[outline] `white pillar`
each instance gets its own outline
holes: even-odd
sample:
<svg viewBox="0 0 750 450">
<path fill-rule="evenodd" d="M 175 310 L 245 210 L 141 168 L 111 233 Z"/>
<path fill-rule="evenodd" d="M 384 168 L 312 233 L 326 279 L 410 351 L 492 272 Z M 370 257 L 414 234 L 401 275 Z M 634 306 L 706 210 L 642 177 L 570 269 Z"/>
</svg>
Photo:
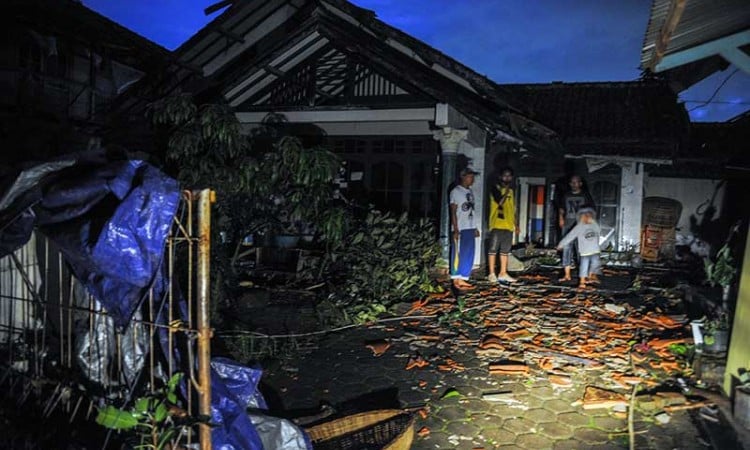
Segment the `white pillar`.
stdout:
<svg viewBox="0 0 750 450">
<path fill-rule="evenodd" d="M 442 155 L 441 174 L 440 209 L 441 210 L 439 235 L 441 244 L 443 251 L 443 258 L 449 259 L 449 248 L 450 224 L 448 198 L 448 188 L 455 178 L 456 166 L 456 161 L 458 152 L 459 144 L 467 138 L 468 134 L 468 130 L 456 130 L 449 127 L 443 127 L 442 129 L 433 132 L 433 138 L 440 142 Z"/>
<path fill-rule="evenodd" d="M 644 163 L 632 162 L 620 164 L 622 168 L 621 181 L 620 218 L 620 235 L 619 250 L 624 251 L 633 245 L 637 251 L 640 246 L 641 220 L 644 194 Z"/>
<path fill-rule="evenodd" d="M 481 265 L 484 252 L 482 244 L 485 239 L 484 232 L 486 229 L 485 209 L 484 204 L 487 200 L 486 198 L 485 183 L 483 177 L 485 174 L 485 147 L 474 147 L 466 141 L 462 141 L 457 152 L 469 158 L 471 167 L 480 173 L 475 179 L 472 189 L 475 199 L 475 219 L 477 227 L 480 231 L 480 237 L 476 238 L 475 243 L 475 249 L 474 266 Z"/>
</svg>

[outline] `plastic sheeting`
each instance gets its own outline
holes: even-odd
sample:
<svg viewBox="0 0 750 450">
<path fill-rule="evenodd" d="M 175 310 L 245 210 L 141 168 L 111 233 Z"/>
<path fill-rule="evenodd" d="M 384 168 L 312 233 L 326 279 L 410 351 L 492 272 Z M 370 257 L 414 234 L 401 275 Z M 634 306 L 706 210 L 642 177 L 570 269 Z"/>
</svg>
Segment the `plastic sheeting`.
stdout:
<svg viewBox="0 0 750 450">
<path fill-rule="evenodd" d="M 168 286 L 163 261 L 165 243 L 180 199 L 178 183 L 144 161 L 107 161 L 101 151 L 41 164 L 19 173 L 10 184 L 0 182 L 0 186 L 9 186 L 0 201 L 0 258 L 22 246 L 28 241 L 35 226 L 59 246 L 74 275 L 110 314 L 114 325 L 122 332 L 126 330 L 148 291 L 152 288 L 155 298 L 162 298 Z M 273 449 L 308 450 L 312 448 L 304 432 L 288 421 L 267 417 L 260 413 L 248 414 L 247 408 L 263 409 L 267 406 L 256 388 L 262 372 L 241 366 L 228 360 L 213 360 L 211 382 L 212 388 L 211 411 L 213 448 L 219 450 L 269 450 Z M 105 383 L 104 370 L 111 353 L 108 343 L 99 341 L 111 333 L 111 324 L 105 321 L 95 326 L 95 333 L 80 337 L 77 346 L 79 354 L 95 347 L 100 349 L 98 361 L 84 368 Z M 134 377 L 147 350 L 141 348 L 125 358 L 132 371 L 125 378 Z M 157 320 L 164 322 L 166 315 L 161 310 Z M 174 360 L 181 360 L 180 355 L 175 353 Z M 179 310 L 185 311 L 183 300 Z"/>
<path fill-rule="evenodd" d="M 260 369 L 242 366 L 233 361 L 223 358 L 213 358 L 212 363 L 212 422 L 223 426 L 213 432 L 214 450 L 252 449 L 267 450 L 277 449 L 294 450 L 308 450 L 312 447 L 305 433 L 290 421 L 265 415 L 259 411 L 267 408 L 264 398 L 258 390 L 258 384 L 262 374 Z M 244 430 L 239 433 L 225 433 L 229 430 Z M 252 429 L 252 434 L 246 431 Z"/>
</svg>

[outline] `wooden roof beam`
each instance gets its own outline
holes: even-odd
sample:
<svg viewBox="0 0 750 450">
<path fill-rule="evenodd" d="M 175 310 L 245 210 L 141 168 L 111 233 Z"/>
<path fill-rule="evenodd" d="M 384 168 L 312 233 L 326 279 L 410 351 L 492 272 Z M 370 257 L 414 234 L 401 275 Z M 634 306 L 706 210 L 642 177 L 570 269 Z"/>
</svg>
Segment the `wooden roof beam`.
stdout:
<svg viewBox="0 0 750 450">
<path fill-rule="evenodd" d="M 660 63 L 666 52 L 671 37 L 678 25 L 687 2 L 686 0 L 671 0 L 669 10 L 655 43 L 654 49 L 647 68 L 653 72 L 656 66 Z"/>
<path fill-rule="evenodd" d="M 245 41 L 244 37 L 241 36 L 231 31 L 227 30 L 222 27 L 218 27 L 214 30 L 218 33 L 230 39 L 235 42 L 240 43 L 244 43 Z"/>
</svg>

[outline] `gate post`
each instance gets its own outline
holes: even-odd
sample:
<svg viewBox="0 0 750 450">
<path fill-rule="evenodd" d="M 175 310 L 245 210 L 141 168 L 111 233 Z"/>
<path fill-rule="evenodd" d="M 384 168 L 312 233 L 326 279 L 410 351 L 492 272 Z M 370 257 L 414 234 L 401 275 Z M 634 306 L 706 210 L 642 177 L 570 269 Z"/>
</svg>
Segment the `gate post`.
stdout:
<svg viewBox="0 0 750 450">
<path fill-rule="evenodd" d="M 197 276 L 197 322 L 198 336 L 197 343 L 198 349 L 199 415 L 210 418 L 211 412 L 210 344 L 212 333 L 210 322 L 210 245 L 211 223 L 211 205 L 215 199 L 215 192 L 209 189 L 203 189 L 198 194 L 198 206 L 197 217 L 199 229 L 197 255 L 198 259 Z M 212 450 L 210 425 L 206 423 L 200 423 L 199 428 L 200 450 Z"/>
</svg>

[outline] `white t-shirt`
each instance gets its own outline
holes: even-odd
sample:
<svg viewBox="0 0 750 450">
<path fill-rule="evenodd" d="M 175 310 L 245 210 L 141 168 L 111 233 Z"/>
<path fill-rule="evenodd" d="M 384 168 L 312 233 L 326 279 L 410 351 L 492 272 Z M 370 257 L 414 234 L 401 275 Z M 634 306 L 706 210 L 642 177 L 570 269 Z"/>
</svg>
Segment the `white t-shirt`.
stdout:
<svg viewBox="0 0 750 450">
<path fill-rule="evenodd" d="M 450 191 L 450 203 L 457 205 L 457 211 L 456 211 L 458 227 L 459 230 L 476 229 L 474 218 L 474 196 L 471 189 L 459 185 Z"/>
</svg>

